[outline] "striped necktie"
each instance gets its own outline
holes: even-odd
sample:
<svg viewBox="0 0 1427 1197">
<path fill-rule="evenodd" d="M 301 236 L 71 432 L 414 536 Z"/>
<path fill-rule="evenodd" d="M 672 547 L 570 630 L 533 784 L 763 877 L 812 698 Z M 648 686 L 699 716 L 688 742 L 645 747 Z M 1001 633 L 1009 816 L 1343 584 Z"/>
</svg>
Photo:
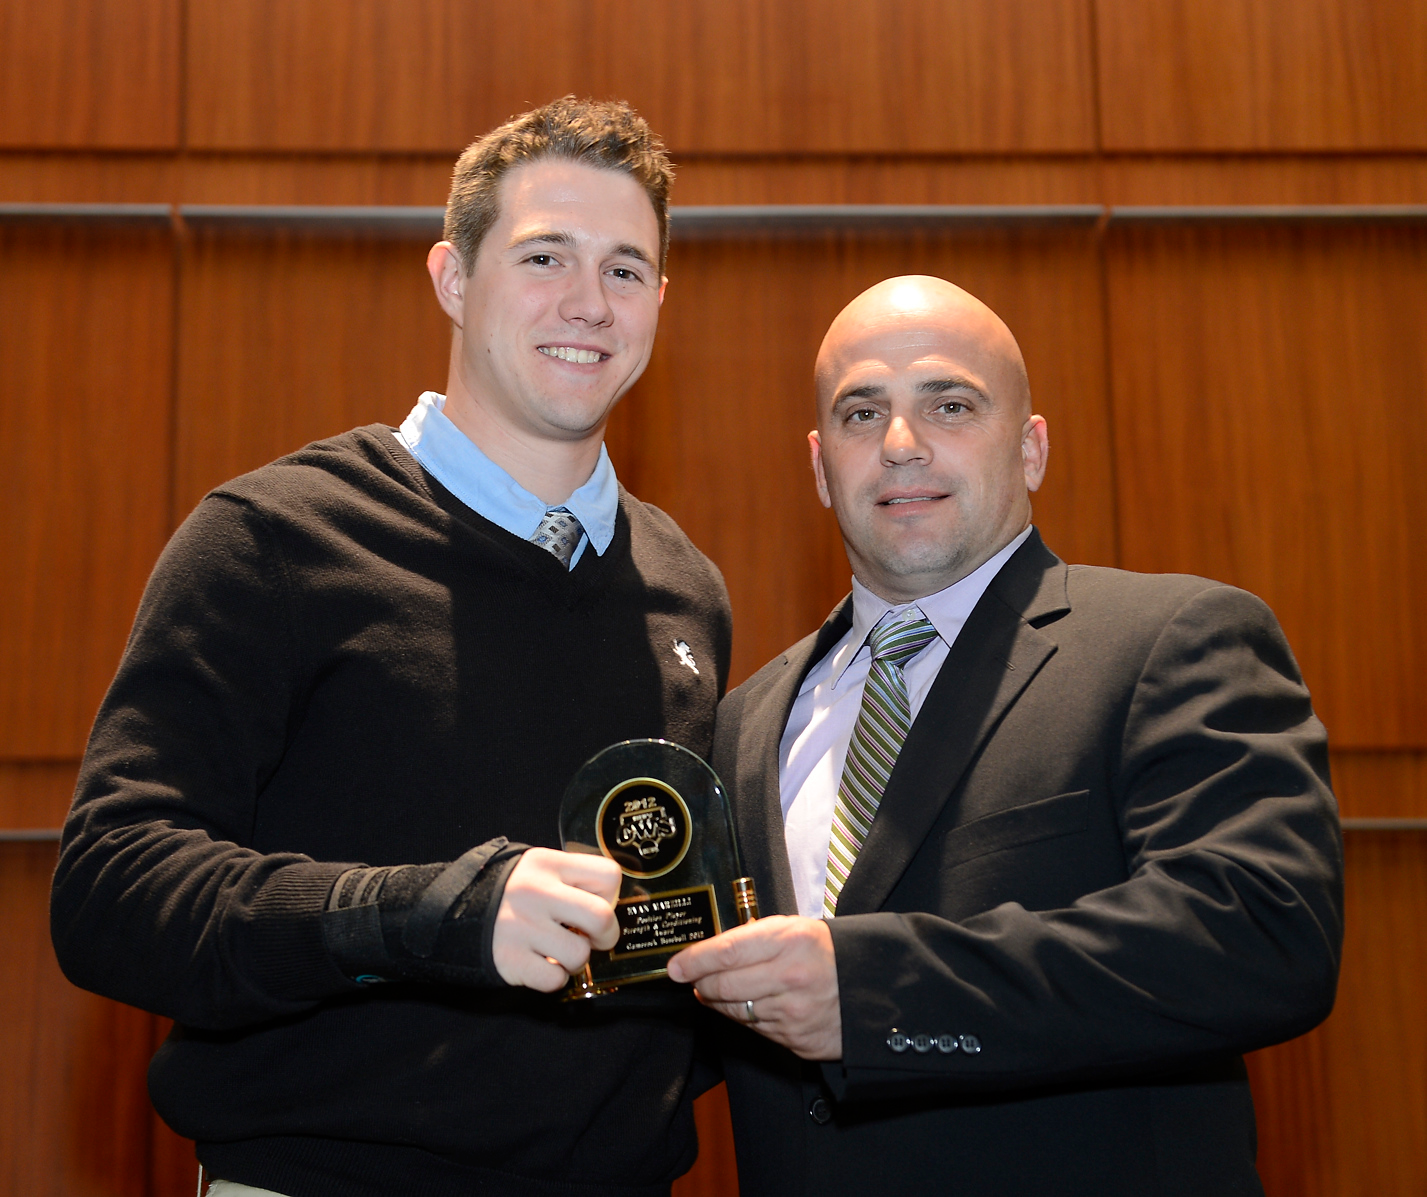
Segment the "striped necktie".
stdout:
<svg viewBox="0 0 1427 1197">
<path fill-rule="evenodd" d="M 880 623 L 870 634 L 872 661 L 864 688 L 861 708 L 849 743 L 832 822 L 823 910 L 824 918 L 834 917 L 838 897 L 869 831 L 911 722 L 910 705 L 902 667 L 936 637 L 936 630 L 917 608 L 909 608 L 898 621 Z"/>
<path fill-rule="evenodd" d="M 549 508 L 531 538 L 533 543 L 546 550 L 556 557 L 567 570 L 570 564 L 584 530 L 579 520 L 570 512 L 562 508 Z"/>
</svg>

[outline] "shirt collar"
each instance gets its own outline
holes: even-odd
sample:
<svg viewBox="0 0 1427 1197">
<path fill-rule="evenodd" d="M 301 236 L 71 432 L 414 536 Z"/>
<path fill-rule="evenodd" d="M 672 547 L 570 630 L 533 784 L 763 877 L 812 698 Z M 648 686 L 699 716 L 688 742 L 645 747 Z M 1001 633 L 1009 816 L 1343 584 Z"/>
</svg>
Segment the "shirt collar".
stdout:
<svg viewBox="0 0 1427 1197">
<path fill-rule="evenodd" d="M 970 574 L 942 590 L 909 603 L 892 604 L 873 593 L 854 576 L 852 583 L 853 599 L 853 627 L 836 650 L 832 663 L 831 684 L 835 690 L 843 674 L 866 646 L 870 633 L 890 611 L 896 616 L 914 606 L 932 623 L 940 639 L 948 645 L 953 643 L 970 614 L 996 575 L 1013 554 L 1028 538 L 1032 530 L 1029 525 L 1015 538 Z"/>
<path fill-rule="evenodd" d="M 395 435 L 420 463 L 461 501 L 487 519 L 522 539 L 531 539 L 546 512 L 547 504 L 518 484 L 510 474 L 494 462 L 444 414 L 445 396 L 431 391 L 424 392 Z M 598 461 L 589 479 L 560 506 L 578 518 L 591 545 L 602 556 L 613 540 L 618 504 L 618 482 L 606 449 L 602 444 Z"/>
</svg>

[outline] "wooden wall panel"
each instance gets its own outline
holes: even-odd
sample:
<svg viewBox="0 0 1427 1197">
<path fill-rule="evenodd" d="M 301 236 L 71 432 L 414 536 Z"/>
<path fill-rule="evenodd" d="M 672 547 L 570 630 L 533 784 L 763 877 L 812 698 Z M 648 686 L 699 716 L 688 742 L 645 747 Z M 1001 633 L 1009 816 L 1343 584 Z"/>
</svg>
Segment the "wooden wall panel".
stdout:
<svg viewBox="0 0 1427 1197">
<path fill-rule="evenodd" d="M 1427 148 L 1427 3 L 1422 0 L 1157 0 L 1095 0 L 1102 138 L 1106 150 L 1375 150 Z"/>
<path fill-rule="evenodd" d="M 739 1190 L 726 1086 L 720 1084 L 694 1101 L 694 1111 L 699 1141 L 699 1155 L 692 1170 L 674 1182 L 671 1197 L 738 1197 Z"/>
<path fill-rule="evenodd" d="M 0 7 L 0 146 L 146 148 L 177 147 L 179 130 L 180 0 L 6 0 Z"/>
<path fill-rule="evenodd" d="M 759 0 L 535 0 L 519 6 L 430 0 L 190 0 L 187 134 L 192 148 L 455 150 L 511 114 L 567 92 L 628 99 L 677 151 L 1054 151 L 1089 150 L 1094 144 L 1089 12 L 1083 0 L 789 0 L 772 5 Z"/>
<path fill-rule="evenodd" d="M 1036 406 L 1049 419 L 1053 448 L 1048 482 L 1036 500 L 1036 518 L 1053 547 L 1069 559 L 1114 564 L 1115 544 L 1098 259 L 1091 230 L 974 228 L 959 231 L 824 235 L 675 241 L 658 343 L 648 372 L 615 413 L 609 437 L 611 455 L 627 486 L 642 498 L 664 507 L 724 570 L 735 612 L 734 683 L 819 624 L 851 582 L 834 518 L 815 499 L 805 437 L 814 422 L 811 374 L 817 348 L 832 317 L 860 291 L 883 278 L 904 273 L 934 273 L 956 281 L 997 309 L 1022 340 Z"/>
<path fill-rule="evenodd" d="M 68 810 L 74 791 L 78 765 L 76 761 L 2 761 L 0 765 L 0 830 L 21 829 L 55 828 L 61 825 Z"/>
<path fill-rule="evenodd" d="M 49 883 L 55 860 L 54 844 L 0 844 L 0 953 L 6 964 L 0 972 L 0 1192 L 21 1197 L 147 1197 L 149 1107 L 144 1078 L 150 1052 L 150 1016 L 75 989 L 61 976 L 50 948 L 47 911 Z"/>
<path fill-rule="evenodd" d="M 1129 569 L 1194 572 L 1244 586 L 1270 602 L 1284 624 L 1337 748 L 1427 748 L 1427 638 L 1419 616 L 1427 575 L 1419 528 L 1427 510 L 1427 475 L 1418 460 L 1412 415 L 1427 384 L 1427 312 L 1421 301 L 1427 278 L 1427 231 L 1421 227 L 1221 226 L 1200 224 L 1112 231 L 1108 258 L 1117 470 L 1123 563 Z"/>
<path fill-rule="evenodd" d="M 1427 752 L 1338 752 L 1331 753 L 1333 784 L 1343 818 L 1410 818 L 1427 819 Z"/>
<path fill-rule="evenodd" d="M 178 522 L 212 486 L 313 441 L 376 420 L 399 425 L 423 389 L 445 390 L 450 324 L 438 308 L 424 264 L 428 241 L 328 235 L 227 231 L 196 233 L 187 252 L 183 283 L 174 519 Z"/>
<path fill-rule="evenodd" d="M 81 752 L 92 718 L 119 658 L 145 579 L 167 536 L 172 354 L 172 257 L 167 231 L 85 230 L 69 227 L 3 225 L 0 232 L 0 441 L 13 449 L 0 478 L 0 558 L 9 564 L 0 585 L 0 758 L 75 758 Z"/>
<path fill-rule="evenodd" d="M 1259 1166 L 1269 1197 L 1400 1197 L 1427 1192 L 1427 963 L 1427 940 L 1421 933 L 1427 918 L 1427 837 L 1418 832 L 1348 832 L 1346 848 L 1346 938 L 1337 1007 L 1327 1023 L 1307 1036 L 1249 1058 L 1260 1128 Z"/>
<path fill-rule="evenodd" d="M 198 1169 L 194 1143 L 176 1134 L 150 1109 L 148 1188 L 146 1197 L 192 1197 L 195 1192 Z M 171 1021 L 165 1018 L 153 1016 L 151 1040 L 153 1050 L 157 1050 L 172 1027 Z"/>
</svg>

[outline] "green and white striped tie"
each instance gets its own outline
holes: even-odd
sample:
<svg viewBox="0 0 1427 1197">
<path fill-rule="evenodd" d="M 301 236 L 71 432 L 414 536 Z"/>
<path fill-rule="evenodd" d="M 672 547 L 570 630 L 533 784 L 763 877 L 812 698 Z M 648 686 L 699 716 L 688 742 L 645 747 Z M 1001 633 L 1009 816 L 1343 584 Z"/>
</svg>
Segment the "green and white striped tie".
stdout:
<svg viewBox="0 0 1427 1197">
<path fill-rule="evenodd" d="M 849 743 L 832 822 L 823 910 L 824 918 L 834 917 L 838 897 L 869 831 L 911 722 L 909 700 L 902 667 L 936 637 L 936 630 L 917 608 L 909 608 L 898 621 L 880 623 L 870 634 L 872 661 L 864 688 L 862 705 Z"/>
</svg>

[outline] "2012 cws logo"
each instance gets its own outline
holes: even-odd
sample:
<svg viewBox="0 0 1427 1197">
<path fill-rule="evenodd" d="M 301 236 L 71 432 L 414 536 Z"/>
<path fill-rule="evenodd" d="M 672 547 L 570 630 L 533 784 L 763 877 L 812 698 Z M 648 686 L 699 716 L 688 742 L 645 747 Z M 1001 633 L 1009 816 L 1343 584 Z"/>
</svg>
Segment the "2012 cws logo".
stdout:
<svg viewBox="0 0 1427 1197">
<path fill-rule="evenodd" d="M 669 872 L 683 860 L 690 843 L 691 821 L 688 808 L 681 796 L 664 782 L 648 777 L 628 779 L 612 789 L 601 802 L 595 821 L 600 850 L 618 864 L 626 875 L 637 878 L 654 878 Z"/>
</svg>

